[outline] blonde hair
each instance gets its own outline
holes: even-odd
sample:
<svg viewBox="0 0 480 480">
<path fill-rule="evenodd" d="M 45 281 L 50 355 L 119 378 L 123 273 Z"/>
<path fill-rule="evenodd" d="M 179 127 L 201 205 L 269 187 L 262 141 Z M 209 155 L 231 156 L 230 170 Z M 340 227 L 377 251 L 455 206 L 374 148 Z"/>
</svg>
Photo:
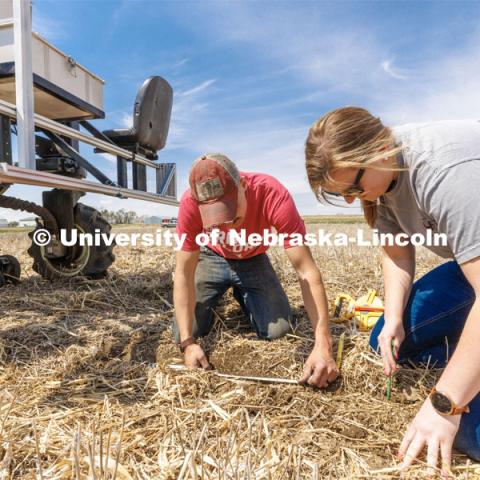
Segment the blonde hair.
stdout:
<svg viewBox="0 0 480 480">
<path fill-rule="evenodd" d="M 331 111 L 320 118 L 310 127 L 305 149 L 307 175 L 310 186 L 319 201 L 329 201 L 323 188 L 326 183 L 335 184 L 331 176 L 332 170 L 340 168 L 358 168 L 384 170 L 398 170 L 398 167 L 380 167 L 377 162 L 386 157 L 395 157 L 401 148 L 396 146 L 389 128 L 383 125 L 379 118 L 375 117 L 366 110 L 358 107 L 345 107 Z M 377 203 L 361 199 L 364 216 L 368 224 L 373 228 L 377 215 Z"/>
</svg>

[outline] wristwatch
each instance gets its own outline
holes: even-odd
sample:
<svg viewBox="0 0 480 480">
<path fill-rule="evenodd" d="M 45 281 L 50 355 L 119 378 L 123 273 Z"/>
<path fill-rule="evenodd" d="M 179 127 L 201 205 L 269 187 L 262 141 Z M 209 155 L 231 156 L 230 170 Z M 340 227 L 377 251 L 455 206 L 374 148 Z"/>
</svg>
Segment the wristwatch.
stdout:
<svg viewBox="0 0 480 480">
<path fill-rule="evenodd" d="M 444 416 L 452 416 L 456 415 L 470 412 L 468 405 L 461 407 L 458 406 L 444 393 L 437 391 L 435 387 L 431 391 L 429 395 L 430 400 L 433 406 L 438 413 Z"/>
<path fill-rule="evenodd" d="M 186 348 L 191 345 L 196 343 L 196 341 L 194 337 L 188 337 L 188 338 L 181 342 L 180 342 L 179 346 L 181 353 L 184 353 Z"/>
</svg>

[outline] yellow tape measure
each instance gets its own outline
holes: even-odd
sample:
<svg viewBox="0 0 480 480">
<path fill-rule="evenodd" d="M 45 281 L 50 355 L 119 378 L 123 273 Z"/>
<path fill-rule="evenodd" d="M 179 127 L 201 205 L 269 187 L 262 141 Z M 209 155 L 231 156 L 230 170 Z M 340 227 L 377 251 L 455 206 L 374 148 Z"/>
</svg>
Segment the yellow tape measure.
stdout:
<svg viewBox="0 0 480 480">
<path fill-rule="evenodd" d="M 358 326 L 360 331 L 368 331 L 372 329 L 384 311 L 383 302 L 377 295 L 376 290 L 370 289 L 367 294 L 361 297 L 357 300 L 353 299 L 350 295 L 343 293 L 338 294 L 335 300 L 333 316 L 334 321 L 339 322 L 344 322 L 353 319 Z"/>
</svg>

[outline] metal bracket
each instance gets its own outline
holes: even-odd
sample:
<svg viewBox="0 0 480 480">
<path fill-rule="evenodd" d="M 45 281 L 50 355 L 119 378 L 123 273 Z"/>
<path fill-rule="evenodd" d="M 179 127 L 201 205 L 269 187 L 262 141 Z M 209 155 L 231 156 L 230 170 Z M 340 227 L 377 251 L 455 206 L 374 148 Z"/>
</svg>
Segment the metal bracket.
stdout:
<svg viewBox="0 0 480 480">
<path fill-rule="evenodd" d="M 0 114 L 0 157 L 1 161 L 5 162 L 12 165 L 12 156 L 11 133 L 11 120 L 7 117 Z"/>
<path fill-rule="evenodd" d="M 66 155 L 71 157 L 78 162 L 79 165 L 84 168 L 96 178 L 104 185 L 116 186 L 116 183 L 112 181 L 98 169 L 93 165 L 85 159 L 63 139 L 57 135 L 44 129 L 40 129 L 43 133 L 59 147 Z"/>
<path fill-rule="evenodd" d="M 158 165 L 160 167 L 157 171 L 156 182 L 156 193 L 162 196 L 176 198 L 177 193 L 176 190 L 176 163 L 166 163 Z"/>
<path fill-rule="evenodd" d="M 92 135 L 96 138 L 104 141 L 109 143 L 113 145 L 116 145 L 112 142 L 110 138 L 105 135 L 89 122 L 85 120 L 83 120 L 78 123 L 86 130 Z"/>
<path fill-rule="evenodd" d="M 4 183 L 0 183 L 0 195 L 1 195 L 6 192 L 11 185 L 11 184 Z"/>
</svg>

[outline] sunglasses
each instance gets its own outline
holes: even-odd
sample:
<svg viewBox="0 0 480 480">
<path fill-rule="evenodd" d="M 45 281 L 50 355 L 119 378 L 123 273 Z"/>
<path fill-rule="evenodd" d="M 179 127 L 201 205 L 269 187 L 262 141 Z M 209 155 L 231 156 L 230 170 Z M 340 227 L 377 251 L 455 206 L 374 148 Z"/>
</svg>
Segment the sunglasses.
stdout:
<svg viewBox="0 0 480 480">
<path fill-rule="evenodd" d="M 365 191 L 359 184 L 365 172 L 365 168 L 360 168 L 354 180 L 353 184 L 342 192 L 341 193 L 331 192 L 324 190 L 323 191 L 325 194 L 337 197 L 345 197 L 349 196 L 354 197 L 358 197 L 364 193 Z"/>
</svg>

